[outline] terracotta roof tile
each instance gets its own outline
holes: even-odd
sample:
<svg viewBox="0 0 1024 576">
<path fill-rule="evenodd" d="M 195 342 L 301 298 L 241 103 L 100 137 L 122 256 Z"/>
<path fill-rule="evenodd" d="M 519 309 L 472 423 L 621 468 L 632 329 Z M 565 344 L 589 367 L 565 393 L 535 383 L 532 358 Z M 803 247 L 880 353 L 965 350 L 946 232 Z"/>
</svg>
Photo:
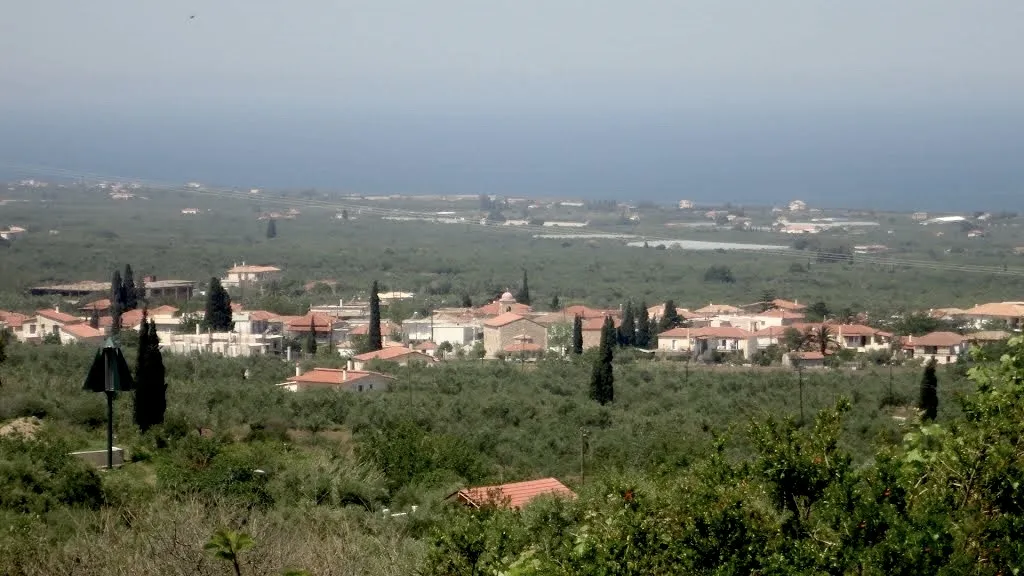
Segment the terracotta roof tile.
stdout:
<svg viewBox="0 0 1024 576">
<path fill-rule="evenodd" d="M 989 303 L 980 305 L 965 311 L 965 315 L 974 316 L 983 316 L 1005 318 L 1019 318 L 1024 317 L 1024 303 L 1020 302 L 1003 302 L 999 303 Z"/>
<path fill-rule="evenodd" d="M 485 327 L 490 327 L 495 328 L 504 326 L 520 320 L 524 320 L 525 318 L 518 314 L 512 312 L 508 312 L 487 320 L 483 323 Z"/>
<path fill-rule="evenodd" d="M 76 338 L 84 339 L 91 338 L 101 338 L 105 336 L 105 334 L 102 330 L 95 329 L 88 325 L 89 324 L 72 324 L 66 325 L 61 328 L 61 331 L 67 333 Z"/>
<path fill-rule="evenodd" d="M 453 494 L 449 498 L 455 497 L 467 504 L 476 507 L 491 503 L 504 507 L 519 509 L 526 505 L 532 500 L 540 496 L 548 494 L 571 498 L 576 498 L 575 493 L 555 478 L 547 478 L 537 480 L 463 489 Z"/>
<path fill-rule="evenodd" d="M 37 315 L 58 322 L 67 324 L 83 322 L 83 320 L 77 317 L 56 310 L 48 309 L 37 310 Z"/>
<path fill-rule="evenodd" d="M 605 317 L 599 317 L 586 320 L 582 323 L 582 331 L 597 331 L 602 330 L 605 322 Z M 617 328 L 621 326 L 622 320 L 617 317 L 613 317 L 613 326 Z"/>
<path fill-rule="evenodd" d="M 354 356 L 353 359 L 362 362 L 373 360 L 393 361 L 400 358 L 411 355 L 428 362 L 434 362 L 433 358 L 421 352 L 402 346 L 388 347 L 381 350 L 373 351 Z"/>
<path fill-rule="evenodd" d="M 545 348 L 540 344 L 524 341 L 522 342 L 514 342 L 507 345 L 501 349 L 505 352 L 511 353 L 520 352 L 536 352 L 541 351 Z"/>
<path fill-rule="evenodd" d="M 922 336 L 909 338 L 906 342 L 910 345 L 916 347 L 950 347 L 960 345 L 969 338 L 962 335 L 950 332 L 934 332 Z"/>
<path fill-rule="evenodd" d="M 289 378 L 287 382 L 327 384 L 346 384 L 359 379 L 364 378 L 370 375 L 375 375 L 393 380 L 395 378 L 376 372 L 339 369 L 321 368 L 315 368 L 303 374 Z"/>
</svg>

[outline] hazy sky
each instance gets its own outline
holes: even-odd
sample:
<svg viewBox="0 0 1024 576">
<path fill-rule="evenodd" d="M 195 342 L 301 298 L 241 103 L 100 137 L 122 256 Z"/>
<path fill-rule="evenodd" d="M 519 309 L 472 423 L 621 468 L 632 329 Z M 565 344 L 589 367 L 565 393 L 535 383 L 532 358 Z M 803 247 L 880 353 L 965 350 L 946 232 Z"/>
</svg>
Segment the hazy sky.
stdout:
<svg viewBox="0 0 1024 576">
<path fill-rule="evenodd" d="M 1024 3 L 1020 0 L 531 0 L 59 0 L 6 2 L 0 28 L 0 106 L 9 109 L 133 104 L 143 111 L 234 108 L 270 109 L 283 105 L 343 111 L 553 112 L 685 109 L 689 107 L 938 108 L 1023 106 Z"/>
</svg>

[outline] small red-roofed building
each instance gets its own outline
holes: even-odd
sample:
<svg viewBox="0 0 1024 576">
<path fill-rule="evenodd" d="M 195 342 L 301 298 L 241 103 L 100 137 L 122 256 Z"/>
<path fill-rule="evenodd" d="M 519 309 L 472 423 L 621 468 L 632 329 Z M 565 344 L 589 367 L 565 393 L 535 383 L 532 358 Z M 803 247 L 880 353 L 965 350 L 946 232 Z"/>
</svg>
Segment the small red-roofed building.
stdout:
<svg viewBox="0 0 1024 576">
<path fill-rule="evenodd" d="M 826 356 L 819 351 L 792 351 L 783 355 L 782 362 L 784 366 L 804 368 L 824 368 Z"/>
<path fill-rule="evenodd" d="M 595 317 L 582 321 L 582 341 L 584 350 L 596 347 L 600 345 L 601 332 L 605 322 L 605 317 Z M 621 319 L 617 317 L 612 318 L 614 328 L 619 328 L 621 325 Z"/>
<path fill-rule="evenodd" d="M 0 328 L 8 329 L 16 339 L 21 342 L 33 341 L 39 337 L 38 328 L 35 317 L 13 312 L 0 310 Z"/>
<path fill-rule="evenodd" d="M 93 328 L 85 323 L 63 325 L 60 329 L 61 344 L 77 344 L 94 345 L 98 346 L 102 344 L 106 336 L 105 332 L 101 330 Z"/>
<path fill-rule="evenodd" d="M 376 372 L 351 369 L 347 367 L 339 369 L 321 368 L 315 368 L 303 373 L 300 367 L 296 364 L 296 375 L 277 385 L 283 389 L 294 392 L 300 392 L 315 389 L 331 389 L 352 391 L 357 392 L 384 391 L 388 389 L 394 381 L 393 377 Z"/>
<path fill-rule="evenodd" d="M 530 338 L 532 343 L 547 349 L 547 329 L 533 320 L 512 312 L 507 312 L 483 322 L 484 344 L 486 356 L 490 358 L 495 358 L 509 345 L 517 342 L 516 338 L 524 335 Z"/>
<path fill-rule="evenodd" d="M 450 502 L 456 502 L 474 508 L 480 508 L 490 506 L 513 509 L 521 509 L 539 497 L 558 497 L 572 499 L 576 499 L 576 494 L 558 480 L 554 478 L 546 478 L 536 480 L 462 489 L 448 496 L 446 500 Z"/>
<path fill-rule="evenodd" d="M 913 358 L 922 362 L 933 360 L 938 364 L 944 364 L 955 363 L 967 350 L 969 346 L 969 338 L 960 334 L 949 332 L 934 332 L 921 336 L 908 336 L 903 342 L 904 352 Z"/>
<path fill-rule="evenodd" d="M 736 327 L 726 326 L 717 327 L 685 328 L 675 328 L 658 334 L 658 351 L 668 353 L 676 353 L 685 352 L 699 355 L 707 351 L 716 351 L 722 353 L 737 353 L 748 359 L 757 349 L 757 337 L 751 332 Z"/>
<path fill-rule="evenodd" d="M 482 317 L 495 317 L 507 313 L 513 313 L 523 315 L 532 313 L 533 309 L 529 305 L 517 303 L 511 292 L 506 291 L 500 298 L 490 303 L 477 308 L 473 310 L 474 315 Z"/>
<path fill-rule="evenodd" d="M 401 366 L 407 366 L 411 364 L 425 364 L 429 365 L 433 364 L 437 361 L 431 356 L 422 352 L 401 346 L 386 346 L 382 349 L 361 354 L 352 357 L 355 370 L 361 370 L 365 368 L 367 364 L 375 360 L 395 363 Z"/>
<path fill-rule="evenodd" d="M 63 327 L 69 325 L 83 323 L 83 319 L 71 315 L 60 311 L 59 307 L 52 309 L 46 309 L 38 310 L 36 314 L 35 323 L 37 327 L 37 332 L 40 338 L 50 335 L 58 335 Z"/>
</svg>

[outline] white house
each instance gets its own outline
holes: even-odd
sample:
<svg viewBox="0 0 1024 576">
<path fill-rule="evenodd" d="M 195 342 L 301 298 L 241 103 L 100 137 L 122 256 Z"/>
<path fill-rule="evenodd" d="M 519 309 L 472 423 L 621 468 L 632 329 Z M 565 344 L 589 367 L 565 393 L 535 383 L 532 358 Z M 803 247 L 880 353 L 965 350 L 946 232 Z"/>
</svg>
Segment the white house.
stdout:
<svg viewBox="0 0 1024 576">
<path fill-rule="evenodd" d="M 221 280 L 221 284 L 226 288 L 231 287 L 238 287 L 247 284 L 265 282 L 279 278 L 281 269 L 275 266 L 257 265 L 247 265 L 243 261 L 241 265 L 235 265 L 227 271 L 226 277 Z"/>
</svg>

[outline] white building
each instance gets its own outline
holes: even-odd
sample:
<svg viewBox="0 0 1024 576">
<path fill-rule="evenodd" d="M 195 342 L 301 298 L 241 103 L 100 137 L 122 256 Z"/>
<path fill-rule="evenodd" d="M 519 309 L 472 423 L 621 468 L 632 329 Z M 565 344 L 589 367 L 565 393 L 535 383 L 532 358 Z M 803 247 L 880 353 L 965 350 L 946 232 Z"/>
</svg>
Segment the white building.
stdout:
<svg viewBox="0 0 1024 576">
<path fill-rule="evenodd" d="M 455 347 L 470 345 L 474 343 L 477 339 L 482 338 L 482 324 L 476 319 L 463 321 L 447 318 L 436 318 L 432 319 L 428 317 L 408 319 L 402 322 L 402 334 L 411 342 L 431 341 L 440 344 L 444 342 L 449 342 Z"/>
<path fill-rule="evenodd" d="M 801 212 L 807 210 L 807 206 L 805 202 L 801 200 L 794 200 L 789 203 L 788 207 L 790 212 Z"/>
<path fill-rule="evenodd" d="M 225 288 L 232 287 L 239 287 L 247 284 L 260 283 L 265 282 L 279 278 L 281 269 L 274 266 L 256 265 L 248 265 L 244 262 L 240 265 L 235 265 L 227 271 L 227 276 L 220 281 Z"/>
</svg>

